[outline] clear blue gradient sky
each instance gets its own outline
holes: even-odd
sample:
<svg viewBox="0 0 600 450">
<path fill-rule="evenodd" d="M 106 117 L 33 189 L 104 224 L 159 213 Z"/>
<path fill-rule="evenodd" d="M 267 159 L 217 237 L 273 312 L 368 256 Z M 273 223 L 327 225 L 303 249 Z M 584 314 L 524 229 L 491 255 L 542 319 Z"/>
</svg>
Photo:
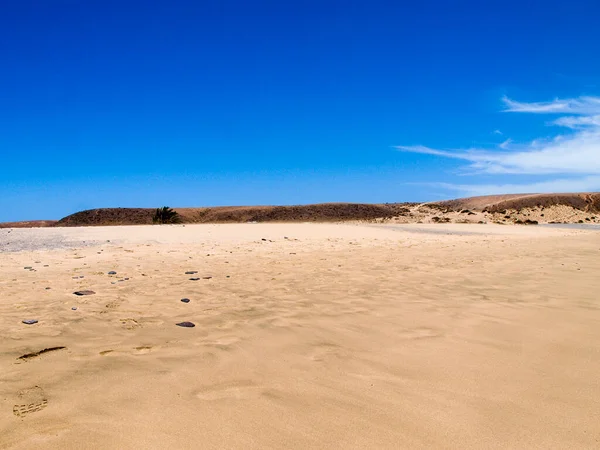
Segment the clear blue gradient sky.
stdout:
<svg viewBox="0 0 600 450">
<path fill-rule="evenodd" d="M 600 2 L 595 0 L 495 1 L 361 1 L 143 0 L 1 0 L 0 5 L 0 221 L 59 218 L 78 210 L 99 207 L 134 206 L 138 207 L 308 203 L 338 201 L 377 202 L 420 201 L 505 191 L 600 190 Z"/>
</svg>

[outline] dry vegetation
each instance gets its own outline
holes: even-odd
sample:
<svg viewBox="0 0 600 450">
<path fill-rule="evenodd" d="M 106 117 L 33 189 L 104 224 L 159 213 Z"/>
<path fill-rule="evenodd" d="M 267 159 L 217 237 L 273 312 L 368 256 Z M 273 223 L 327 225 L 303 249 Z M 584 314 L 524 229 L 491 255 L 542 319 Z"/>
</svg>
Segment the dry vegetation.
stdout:
<svg viewBox="0 0 600 450">
<path fill-rule="evenodd" d="M 551 223 L 600 223 L 600 193 L 575 193 L 571 194 L 518 194 L 476 197 L 420 204 L 414 203 L 367 204 L 351 203 L 335 203 L 289 206 L 239 206 L 200 208 L 175 208 L 181 223 L 234 223 L 257 222 L 326 222 L 357 221 L 401 223 L 479 223 L 522 224 Z M 58 221 L 41 221 L 15 222 L 0 224 L 2 228 L 63 226 L 151 225 L 157 209 L 149 208 L 102 208 L 77 212 Z"/>
</svg>

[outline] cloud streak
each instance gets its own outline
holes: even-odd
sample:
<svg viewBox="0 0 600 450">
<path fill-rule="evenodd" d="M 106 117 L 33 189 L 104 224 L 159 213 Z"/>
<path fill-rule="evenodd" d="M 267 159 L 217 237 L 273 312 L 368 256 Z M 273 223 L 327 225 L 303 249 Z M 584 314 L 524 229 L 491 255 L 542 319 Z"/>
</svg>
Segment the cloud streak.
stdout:
<svg viewBox="0 0 600 450">
<path fill-rule="evenodd" d="M 587 192 L 598 190 L 600 186 L 600 176 L 588 176 L 590 177 L 553 179 L 537 182 L 512 184 L 514 183 L 482 184 L 463 184 L 441 183 L 433 183 L 434 186 L 453 191 L 461 192 L 462 195 L 471 196 L 502 194 L 543 193 Z"/>
<path fill-rule="evenodd" d="M 399 151 L 433 155 L 453 159 L 461 160 L 467 163 L 463 168 L 463 173 L 470 174 L 507 175 L 551 175 L 564 177 L 537 183 L 518 185 L 506 184 L 474 186 L 462 185 L 454 185 L 454 189 L 474 192 L 487 193 L 491 190 L 499 192 L 528 191 L 544 192 L 568 189 L 587 190 L 600 189 L 600 97 L 582 97 L 571 99 L 556 99 L 550 102 L 541 102 L 527 103 L 515 101 L 505 97 L 503 101 L 506 107 L 503 111 L 513 113 L 554 114 L 562 115 L 548 124 L 568 129 L 564 133 L 552 138 L 541 138 L 525 143 L 515 143 L 510 138 L 493 148 L 447 149 L 436 149 L 423 146 L 396 146 Z M 584 177 L 580 179 L 564 178 L 565 176 Z"/>
</svg>

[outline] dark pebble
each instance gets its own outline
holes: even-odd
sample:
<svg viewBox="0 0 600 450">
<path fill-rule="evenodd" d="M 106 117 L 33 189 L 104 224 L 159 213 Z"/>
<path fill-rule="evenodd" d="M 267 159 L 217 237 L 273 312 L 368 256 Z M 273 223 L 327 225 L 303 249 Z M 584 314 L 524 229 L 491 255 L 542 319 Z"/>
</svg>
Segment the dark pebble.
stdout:
<svg viewBox="0 0 600 450">
<path fill-rule="evenodd" d="M 31 266 L 27 266 L 23 268 L 27 270 L 33 269 L 32 268 Z"/>
<path fill-rule="evenodd" d="M 108 275 L 115 275 L 118 273 L 115 271 L 110 271 L 109 270 Z"/>
<path fill-rule="evenodd" d="M 196 274 L 199 272 L 197 271 L 188 271 L 184 273 L 190 275 L 194 274 Z"/>
<path fill-rule="evenodd" d="M 207 280 L 212 278 L 212 276 L 206 276 L 202 277 L 202 278 Z"/>
<path fill-rule="evenodd" d="M 201 279 L 196 277 L 195 277 L 193 278 L 189 278 L 189 280 L 193 281 L 197 281 Z"/>
<path fill-rule="evenodd" d="M 76 291 L 72 294 L 79 296 L 83 296 L 95 294 L 95 292 L 90 290 L 84 290 L 80 291 Z"/>
<path fill-rule="evenodd" d="M 127 277 L 125 278 L 124 279 L 124 280 L 128 280 L 131 278 Z"/>
<path fill-rule="evenodd" d="M 77 310 L 77 307 L 73 307 L 70 309 L 74 310 Z"/>
<path fill-rule="evenodd" d="M 185 303 L 189 303 L 190 301 L 190 299 L 188 298 L 183 298 L 182 297 L 181 302 Z"/>
<path fill-rule="evenodd" d="M 23 320 L 22 323 L 30 325 L 38 323 L 38 321 L 36 320 Z"/>
<path fill-rule="evenodd" d="M 195 325 L 194 323 L 185 321 L 185 322 L 178 323 L 175 325 L 182 327 L 187 327 L 192 328 L 190 327 L 195 327 Z"/>
</svg>

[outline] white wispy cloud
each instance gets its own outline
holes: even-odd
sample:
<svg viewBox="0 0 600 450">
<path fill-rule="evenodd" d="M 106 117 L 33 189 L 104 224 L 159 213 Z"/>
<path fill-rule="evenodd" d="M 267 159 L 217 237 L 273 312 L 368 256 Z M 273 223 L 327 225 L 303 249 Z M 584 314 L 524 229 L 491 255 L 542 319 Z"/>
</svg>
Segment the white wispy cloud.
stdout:
<svg viewBox="0 0 600 450">
<path fill-rule="evenodd" d="M 538 193 L 575 192 L 590 192 L 600 190 L 600 176 L 587 176 L 589 177 L 551 179 L 538 182 L 527 183 L 469 184 L 433 183 L 433 185 L 445 189 L 458 192 L 466 196 L 472 196 L 502 194 Z"/>
<path fill-rule="evenodd" d="M 446 149 L 436 149 L 424 146 L 396 146 L 399 151 L 427 154 L 466 161 L 467 163 L 463 168 L 463 174 L 485 174 L 562 176 L 561 178 L 523 185 L 504 184 L 471 186 L 467 185 L 453 185 L 454 189 L 478 193 L 503 192 L 545 192 L 561 190 L 600 190 L 600 97 L 587 97 L 569 99 L 558 99 L 548 102 L 523 103 L 504 97 L 505 112 L 518 113 L 551 114 L 563 115 L 548 124 L 569 129 L 554 137 L 544 137 L 525 143 L 517 143 L 510 138 L 492 148 Z M 565 176 L 578 177 L 580 178 L 565 178 Z"/>
<path fill-rule="evenodd" d="M 527 103 L 514 101 L 506 96 L 502 99 L 506 106 L 505 112 L 517 112 L 540 113 L 544 114 L 553 113 L 559 113 L 582 114 L 587 115 L 600 114 L 600 97 L 583 96 L 573 99 L 558 99 L 548 102 L 537 102 Z"/>
</svg>

